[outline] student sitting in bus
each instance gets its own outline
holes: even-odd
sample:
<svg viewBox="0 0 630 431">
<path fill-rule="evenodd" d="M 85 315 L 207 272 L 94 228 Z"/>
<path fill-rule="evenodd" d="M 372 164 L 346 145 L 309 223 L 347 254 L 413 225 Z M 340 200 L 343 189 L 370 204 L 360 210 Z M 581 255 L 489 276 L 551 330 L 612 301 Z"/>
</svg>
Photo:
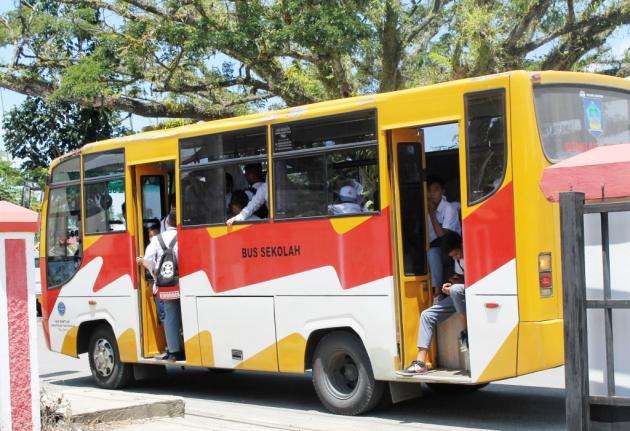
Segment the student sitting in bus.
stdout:
<svg viewBox="0 0 630 431">
<path fill-rule="evenodd" d="M 460 235 L 454 232 L 448 232 L 443 239 L 443 250 L 453 259 L 455 274 L 450 281 L 442 286 L 442 292 L 447 296 L 439 302 L 421 313 L 418 341 L 419 352 L 416 359 L 406 369 L 397 372 L 402 375 L 413 375 L 426 373 L 428 369 L 426 365 L 426 358 L 436 326 L 450 317 L 453 313 L 457 313 L 462 327 L 461 336 L 462 342 L 468 344 L 465 297 L 464 276 L 464 260 L 462 242 Z"/>
<path fill-rule="evenodd" d="M 267 214 L 268 191 L 267 182 L 260 183 L 260 181 L 252 182 L 256 180 L 256 176 L 258 172 L 262 173 L 262 165 L 256 164 L 261 168 L 250 168 L 250 176 L 247 177 L 251 187 L 255 189 L 255 193 L 245 208 L 242 209 L 240 213 L 232 217 L 226 221 L 226 225 L 230 226 L 235 222 L 240 222 L 248 219 L 255 213 L 261 218 L 266 218 Z M 264 207 L 264 217 L 261 217 L 257 211 Z M 246 176 L 248 171 L 246 166 Z M 247 165 L 251 167 L 255 165 Z"/>
<path fill-rule="evenodd" d="M 438 295 L 443 282 L 443 255 L 441 247 L 441 241 L 447 231 L 451 231 L 461 234 L 461 226 L 458 212 L 454 205 L 447 201 L 444 195 L 444 183 L 442 179 L 431 176 L 427 178 L 428 196 L 429 220 L 429 236 L 430 246 L 427 255 L 434 295 Z"/>
<path fill-rule="evenodd" d="M 231 193 L 230 209 L 230 213 L 232 217 L 239 215 L 246 206 L 248 205 L 249 201 L 248 197 L 245 191 L 238 190 Z M 256 214 L 252 214 L 243 221 L 252 221 L 261 220 Z"/>
<path fill-rule="evenodd" d="M 363 211 L 361 205 L 357 202 L 358 198 L 357 189 L 349 185 L 345 185 L 339 190 L 337 202 L 328 206 L 328 211 L 330 215 L 352 214 L 357 213 L 362 213 Z"/>
<path fill-rule="evenodd" d="M 261 163 L 257 163 L 253 164 L 249 164 L 245 166 L 245 177 L 249 185 L 249 186 L 245 191 L 250 201 L 251 201 L 257 192 L 260 187 L 266 186 L 266 183 L 263 179 L 263 169 Z M 265 205 L 261 205 L 256 211 L 255 209 L 255 213 L 260 219 L 266 218 L 268 214 L 268 210 L 265 201 Z"/>
</svg>

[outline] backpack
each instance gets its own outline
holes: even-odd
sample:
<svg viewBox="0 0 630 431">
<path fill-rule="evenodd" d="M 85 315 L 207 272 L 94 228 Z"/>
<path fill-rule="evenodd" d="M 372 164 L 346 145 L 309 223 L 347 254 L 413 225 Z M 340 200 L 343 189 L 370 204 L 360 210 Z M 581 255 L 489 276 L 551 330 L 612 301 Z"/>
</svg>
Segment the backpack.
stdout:
<svg viewBox="0 0 630 431">
<path fill-rule="evenodd" d="M 161 234 L 157 235 L 157 239 L 163 251 L 157 268 L 155 282 L 158 289 L 158 295 L 160 300 L 166 300 L 179 299 L 179 291 L 178 266 L 177 259 L 174 252 L 174 248 L 177 242 L 177 235 L 172 239 L 168 247 L 166 245 Z"/>
</svg>

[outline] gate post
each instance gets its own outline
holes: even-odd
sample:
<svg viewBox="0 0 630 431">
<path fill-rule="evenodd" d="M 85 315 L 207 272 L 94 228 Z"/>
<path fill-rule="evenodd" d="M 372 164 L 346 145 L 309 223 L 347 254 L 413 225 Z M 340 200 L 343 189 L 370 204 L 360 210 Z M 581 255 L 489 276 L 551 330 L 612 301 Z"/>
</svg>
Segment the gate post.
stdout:
<svg viewBox="0 0 630 431">
<path fill-rule="evenodd" d="M 588 430 L 590 423 L 589 382 L 586 305 L 585 260 L 584 235 L 584 206 L 585 194 L 576 192 L 562 192 L 560 198 L 561 236 L 564 335 L 566 406 L 566 414 L 567 430 Z"/>
<path fill-rule="evenodd" d="M 36 319 L 34 283 L 34 234 L 38 229 L 38 213 L 4 201 L 0 201 L 0 430 L 40 430 L 40 409 L 37 352 Z"/>
</svg>

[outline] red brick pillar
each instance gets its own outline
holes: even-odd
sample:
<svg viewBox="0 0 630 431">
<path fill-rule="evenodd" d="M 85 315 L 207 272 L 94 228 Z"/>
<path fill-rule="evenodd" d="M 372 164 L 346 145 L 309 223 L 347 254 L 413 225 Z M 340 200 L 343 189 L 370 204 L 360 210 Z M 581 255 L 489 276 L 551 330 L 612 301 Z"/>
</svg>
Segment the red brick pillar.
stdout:
<svg viewBox="0 0 630 431">
<path fill-rule="evenodd" d="M 0 200 L 0 428 L 4 430 L 20 431 L 40 428 L 39 399 L 39 386 L 37 360 L 36 318 L 34 283 L 34 234 L 38 229 L 38 216 L 36 212 Z"/>
</svg>

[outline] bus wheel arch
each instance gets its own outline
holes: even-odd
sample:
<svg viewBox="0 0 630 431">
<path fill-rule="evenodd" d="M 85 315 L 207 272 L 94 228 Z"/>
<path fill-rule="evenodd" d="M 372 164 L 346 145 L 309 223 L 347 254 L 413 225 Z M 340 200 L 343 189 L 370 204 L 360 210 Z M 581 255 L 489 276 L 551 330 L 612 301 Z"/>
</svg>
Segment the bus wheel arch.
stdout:
<svg viewBox="0 0 630 431">
<path fill-rule="evenodd" d="M 100 326 L 108 326 L 111 330 L 111 325 L 107 320 L 103 319 L 96 320 L 92 320 L 83 322 L 79 325 L 77 336 L 77 355 L 85 353 L 88 353 L 89 347 L 89 342 L 92 334 L 95 329 Z"/>
<path fill-rule="evenodd" d="M 133 379 L 134 373 L 133 368 L 133 364 L 123 363 L 120 358 L 118 343 L 111 325 L 105 321 L 94 321 L 98 322 L 94 327 L 90 325 L 91 331 L 86 330 L 88 341 L 86 350 L 88 354 L 90 369 L 97 386 L 107 389 L 119 389 L 128 385 Z"/>
<path fill-rule="evenodd" d="M 370 411 L 380 404 L 387 389 L 386 382 L 375 380 L 370 359 L 368 355 L 363 342 L 356 332 L 348 328 L 336 328 L 313 334 L 317 342 L 309 343 L 307 353 L 313 373 L 313 385 L 318 396 L 323 405 L 330 411 L 337 414 L 356 415 Z M 310 349 L 313 349 L 309 357 Z"/>
</svg>

